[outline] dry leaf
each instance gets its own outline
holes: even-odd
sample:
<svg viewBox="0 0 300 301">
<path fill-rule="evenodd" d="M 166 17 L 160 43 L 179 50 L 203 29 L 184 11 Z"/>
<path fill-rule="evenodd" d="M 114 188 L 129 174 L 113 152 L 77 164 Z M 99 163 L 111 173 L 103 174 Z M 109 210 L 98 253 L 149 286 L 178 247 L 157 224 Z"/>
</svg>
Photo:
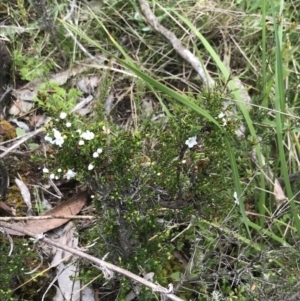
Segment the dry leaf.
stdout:
<svg viewBox="0 0 300 301">
<path fill-rule="evenodd" d="M 11 216 L 14 215 L 11 208 L 2 201 L 0 201 L 0 214 L 3 213 L 3 214 Z"/>
<path fill-rule="evenodd" d="M 95 90 L 99 84 L 99 83 L 101 80 L 100 76 L 92 76 L 90 77 L 86 77 L 79 80 L 76 85 L 78 89 L 79 89 L 83 92 L 87 94 L 92 94 L 96 91 Z"/>
<path fill-rule="evenodd" d="M 60 216 L 69 215 L 77 215 L 81 210 L 84 206 L 87 200 L 87 192 L 82 192 L 67 201 L 63 202 L 57 206 L 50 210 L 43 212 L 40 216 L 49 215 L 62 215 Z M 25 229 L 35 234 L 44 233 L 48 231 L 56 228 L 68 222 L 68 219 L 51 219 L 46 222 L 42 220 L 36 220 L 28 221 L 26 225 L 25 224 Z"/>
<path fill-rule="evenodd" d="M 88 192 L 84 191 L 64 202 L 63 202 L 54 208 L 43 213 L 41 216 L 46 215 L 58 215 L 62 216 L 67 215 L 77 215 L 85 205 L 87 200 L 87 193 Z M 54 218 L 50 220 L 31 220 L 26 223 L 15 223 L 16 226 L 28 231 L 32 232 L 33 234 L 37 234 L 44 233 L 51 230 L 56 228 L 68 222 L 68 219 L 56 219 Z M 9 223 L 0 222 L 0 227 L 4 228 L 5 232 L 11 235 L 24 236 L 24 234 L 14 230 L 4 227 Z"/>
<path fill-rule="evenodd" d="M 27 216 L 31 216 L 33 215 L 31 199 L 31 196 L 28 188 L 24 182 L 16 178 L 15 180 L 16 184 L 19 188 L 21 192 L 21 194 L 26 205 L 28 209 L 27 212 Z"/>
<path fill-rule="evenodd" d="M 95 300 L 92 288 L 86 286 L 82 287 L 82 284 L 80 280 L 74 280 L 78 276 L 79 270 L 78 263 L 75 258 L 74 260 L 71 259 L 74 255 L 62 249 L 57 249 L 56 253 L 51 263 L 51 267 L 56 267 L 57 280 L 58 288 L 56 285 L 56 294 L 52 301 L 74 300 L 75 301 L 93 301 Z M 58 240 L 59 243 L 73 248 L 78 248 L 78 236 L 74 233 L 76 233 L 76 228 L 73 222 L 69 222 L 64 228 Z"/>
</svg>

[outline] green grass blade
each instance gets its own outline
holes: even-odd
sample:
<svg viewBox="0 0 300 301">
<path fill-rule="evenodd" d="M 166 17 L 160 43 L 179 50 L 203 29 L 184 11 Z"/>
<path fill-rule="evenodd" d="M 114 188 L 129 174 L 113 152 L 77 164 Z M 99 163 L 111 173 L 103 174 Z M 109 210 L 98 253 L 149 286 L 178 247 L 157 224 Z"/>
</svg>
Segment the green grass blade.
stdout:
<svg viewBox="0 0 300 301">
<path fill-rule="evenodd" d="M 275 98 L 276 120 L 277 144 L 278 148 L 281 172 L 283 176 L 288 197 L 290 201 L 291 212 L 294 219 L 296 229 L 299 237 L 300 237 L 300 220 L 298 216 L 297 207 L 294 200 L 289 178 L 285 153 L 284 149 L 283 138 L 283 131 L 285 115 L 280 113 L 285 111 L 285 98 L 283 78 L 282 48 L 282 44 L 283 22 L 277 22 L 278 16 L 281 18 L 283 11 L 283 7 L 284 1 L 280 2 L 279 12 L 277 13 L 274 6 L 273 2 L 271 1 L 274 24 L 274 28 L 276 47 L 275 86 Z"/>
</svg>

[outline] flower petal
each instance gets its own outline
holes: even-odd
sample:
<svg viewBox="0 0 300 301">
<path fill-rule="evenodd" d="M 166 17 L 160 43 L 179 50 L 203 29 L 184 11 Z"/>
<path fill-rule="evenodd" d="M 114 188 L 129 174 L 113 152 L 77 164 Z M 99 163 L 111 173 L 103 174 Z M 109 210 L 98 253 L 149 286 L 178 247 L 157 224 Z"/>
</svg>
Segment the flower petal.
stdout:
<svg viewBox="0 0 300 301">
<path fill-rule="evenodd" d="M 63 112 L 61 112 L 59 117 L 61 118 L 59 119 L 65 119 L 67 115 L 67 113 Z"/>
</svg>

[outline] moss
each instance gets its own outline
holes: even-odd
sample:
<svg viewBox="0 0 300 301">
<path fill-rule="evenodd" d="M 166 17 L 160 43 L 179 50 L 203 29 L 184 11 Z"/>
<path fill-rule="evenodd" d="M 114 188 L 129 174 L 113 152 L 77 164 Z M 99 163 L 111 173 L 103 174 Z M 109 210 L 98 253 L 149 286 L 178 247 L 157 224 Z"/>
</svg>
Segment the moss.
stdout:
<svg viewBox="0 0 300 301">
<path fill-rule="evenodd" d="M 16 137 L 16 132 L 15 127 L 12 126 L 9 122 L 2 118 L 0 118 L 0 140 L 2 141 L 6 141 L 12 139 Z"/>
</svg>

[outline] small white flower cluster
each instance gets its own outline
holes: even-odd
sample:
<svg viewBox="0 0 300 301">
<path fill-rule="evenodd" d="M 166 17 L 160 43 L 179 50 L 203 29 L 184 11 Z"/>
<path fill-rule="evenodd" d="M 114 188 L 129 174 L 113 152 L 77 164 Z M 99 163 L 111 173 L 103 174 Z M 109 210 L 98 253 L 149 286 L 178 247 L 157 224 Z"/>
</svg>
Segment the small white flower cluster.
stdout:
<svg viewBox="0 0 300 301">
<path fill-rule="evenodd" d="M 93 153 L 93 158 L 98 158 L 101 153 L 103 152 L 103 149 L 102 148 L 98 148 L 96 152 Z M 94 168 L 94 166 L 91 162 L 88 166 L 88 170 L 93 170 Z"/>
<path fill-rule="evenodd" d="M 70 169 L 68 169 L 66 173 L 65 172 L 64 177 L 68 180 L 69 180 L 75 177 L 77 173 Z M 49 176 L 50 179 L 53 179 L 58 180 L 60 177 L 59 176 L 54 174 L 55 173 L 51 173 Z M 45 174 L 49 173 L 49 169 L 45 167 L 44 169 L 43 167 L 43 173 Z M 60 167 L 57 171 L 58 175 L 59 174 L 63 171 L 62 170 Z"/>
<path fill-rule="evenodd" d="M 95 158 L 99 157 L 99 155 L 104 151 L 100 148 L 98 148 L 96 152 L 93 153 L 93 157 Z"/>
<path fill-rule="evenodd" d="M 53 132 L 54 138 L 51 138 L 48 133 L 45 137 L 45 140 L 52 144 L 58 145 L 60 148 L 64 142 L 64 140 L 61 134 L 58 130 L 54 129 L 53 128 Z"/>
<path fill-rule="evenodd" d="M 103 150 L 102 148 L 98 148 L 93 154 L 93 158 L 98 158 L 99 156 L 103 151 Z M 88 170 L 93 170 L 94 168 L 94 166 L 91 162 L 88 166 Z"/>
<path fill-rule="evenodd" d="M 62 146 L 64 142 L 64 138 L 60 132 L 56 129 L 53 129 L 53 134 L 54 138 L 50 137 L 49 134 L 46 135 L 45 140 L 52 144 L 58 145 L 60 147 Z M 84 133 L 81 129 L 79 129 L 75 131 L 79 134 L 80 138 L 78 142 L 79 147 L 80 146 L 85 145 L 86 141 L 90 141 L 95 138 L 95 134 L 87 129 Z M 77 173 L 72 170 L 73 169 L 68 169 L 68 170 L 64 175 L 64 177 L 68 179 L 68 180 L 75 177 Z M 98 158 L 101 153 L 103 152 L 103 148 L 98 148 L 93 154 L 93 158 Z M 65 120 L 68 115 L 67 113 L 63 112 L 61 112 L 59 116 L 60 119 Z M 50 179 L 58 179 L 59 177 L 53 173 L 49 174 Z M 88 170 L 93 170 L 95 165 L 91 162 L 88 166 Z M 66 127 L 69 128 L 72 126 L 71 122 L 66 122 Z M 109 129 L 104 128 L 103 126 L 103 131 L 108 134 L 110 133 Z M 46 175 L 50 171 L 46 168 L 44 168 L 43 171 Z M 60 173 L 63 171 L 59 168 L 58 173 Z M 73 134 L 72 137 L 74 137 Z"/>
<path fill-rule="evenodd" d="M 45 140 L 52 144 L 57 145 L 60 147 L 62 147 L 63 142 L 64 144 L 64 139 L 62 135 L 58 130 L 54 128 L 53 130 L 53 134 L 54 138 L 50 137 L 48 133 L 45 137 Z M 67 117 L 67 113 L 63 112 L 61 112 L 59 118 L 63 120 L 64 119 Z M 70 128 L 72 124 L 69 122 L 67 122 L 66 125 L 66 127 Z"/>
<path fill-rule="evenodd" d="M 75 177 L 77 173 L 70 169 L 69 169 L 65 175 L 65 176 L 67 179 L 68 180 Z"/>
<path fill-rule="evenodd" d="M 86 132 L 84 132 L 80 135 L 82 139 L 83 138 L 85 140 L 91 140 L 93 139 L 95 135 L 94 133 L 89 131 L 88 129 Z"/>
<path fill-rule="evenodd" d="M 82 131 L 80 129 L 76 131 L 80 134 L 80 138 L 81 138 L 78 143 L 81 146 L 85 144 L 85 140 L 88 141 L 94 139 L 95 135 L 94 133 L 88 130 L 82 133 Z M 93 154 L 93 158 L 98 158 L 99 156 L 103 151 L 103 149 L 102 148 L 98 148 Z M 88 169 L 89 171 L 94 169 L 94 164 L 90 163 L 88 166 Z"/>
<path fill-rule="evenodd" d="M 84 140 L 90 141 L 91 140 L 95 137 L 95 134 L 92 132 L 87 130 L 86 132 L 81 133 L 81 132 L 80 128 L 79 130 L 76 131 L 80 134 L 80 137 L 83 138 L 79 140 L 78 144 L 81 146 L 85 144 L 85 141 Z"/>
<path fill-rule="evenodd" d="M 63 119 L 62 120 L 66 118 L 67 117 L 67 113 L 63 112 L 61 112 L 59 117 L 61 118 L 59 119 Z M 66 127 L 70 128 L 72 126 L 71 122 L 67 122 L 66 125 Z"/>
</svg>

